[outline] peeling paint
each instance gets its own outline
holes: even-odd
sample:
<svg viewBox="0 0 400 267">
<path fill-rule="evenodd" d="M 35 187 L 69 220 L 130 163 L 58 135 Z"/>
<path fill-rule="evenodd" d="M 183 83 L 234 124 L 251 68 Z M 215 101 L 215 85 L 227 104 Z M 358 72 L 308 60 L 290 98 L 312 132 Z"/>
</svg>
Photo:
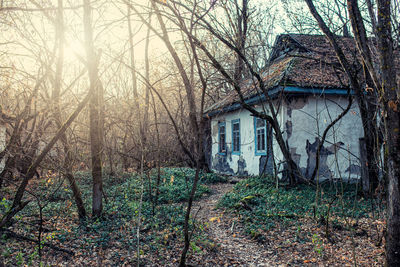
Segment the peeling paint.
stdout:
<svg viewBox="0 0 400 267">
<path fill-rule="evenodd" d="M 352 164 L 346 169 L 345 173 L 346 172 L 347 172 L 351 174 L 355 174 L 361 176 L 361 167 L 360 165 Z"/>
<path fill-rule="evenodd" d="M 213 126 L 212 124 L 212 136 L 214 137 L 218 137 L 218 124 L 214 124 Z"/>
<path fill-rule="evenodd" d="M 212 161 L 212 165 L 213 169 L 219 172 L 229 174 L 234 174 L 234 172 L 232 168 L 230 166 L 227 161 L 226 155 L 217 154 L 213 157 Z"/>
<path fill-rule="evenodd" d="M 289 107 L 290 105 L 290 108 L 296 110 L 303 109 L 306 105 L 308 102 L 308 97 L 297 97 L 295 98 L 291 98 L 291 101 L 289 101 L 288 106 Z"/>
<path fill-rule="evenodd" d="M 294 162 L 299 166 L 300 164 L 301 154 L 296 153 L 297 148 L 293 147 L 291 148 L 290 149 L 291 156 Z"/>
<path fill-rule="evenodd" d="M 344 143 L 340 141 L 340 142 L 335 143 L 337 144 L 332 144 L 331 146 L 327 147 L 327 150 L 331 152 L 333 154 L 337 152 L 341 147 L 342 145 L 343 147 Z"/>
<path fill-rule="evenodd" d="M 338 143 L 332 145 L 328 147 L 322 146 L 320 153 L 319 169 L 318 173 L 320 177 L 331 178 L 334 176 L 327 163 L 327 159 L 329 155 L 333 155 L 345 143 L 341 142 L 336 142 Z M 307 166 L 305 176 L 310 178 L 315 168 L 316 164 L 316 155 L 318 146 L 320 141 L 319 138 L 315 138 L 314 143 L 310 143 L 307 138 L 306 145 L 306 149 L 308 157 L 307 162 Z"/>
<path fill-rule="evenodd" d="M 207 164 L 210 169 L 211 167 L 211 163 L 212 147 L 211 128 L 211 120 L 207 120 L 206 125 L 205 123 L 204 133 L 203 148 L 204 146 L 205 159 Z"/>
<path fill-rule="evenodd" d="M 227 152 L 226 150 L 226 156 L 229 161 L 232 162 L 232 153 L 231 144 L 227 144 L 226 147 Z"/>
<path fill-rule="evenodd" d="M 238 170 L 236 174 L 242 176 L 246 176 L 248 175 L 248 171 L 244 170 L 246 169 L 246 163 L 245 159 L 241 156 L 240 156 L 238 161 L 237 162 L 238 166 Z"/>
<path fill-rule="evenodd" d="M 289 106 L 287 106 L 287 114 L 288 118 L 291 118 L 292 116 L 292 108 Z"/>
<path fill-rule="evenodd" d="M 287 139 L 291 139 L 290 138 L 292 135 L 292 129 L 293 129 L 292 125 L 292 121 L 288 120 L 286 123 L 286 129 L 287 135 Z"/>
<path fill-rule="evenodd" d="M 212 134 L 212 167 L 214 171 L 241 175 L 245 173 L 249 175 L 258 175 L 263 172 L 265 164 L 267 173 L 274 173 L 273 162 L 275 162 L 280 178 L 285 178 L 285 159 L 275 138 L 268 142 L 268 157 L 255 154 L 254 117 L 246 110 L 238 110 L 233 112 L 224 113 L 212 118 L 211 124 Z M 321 97 L 311 96 L 293 96 L 287 101 L 280 103 L 280 108 L 277 114 L 285 140 L 293 159 L 298 165 L 305 177 L 310 177 L 315 168 L 316 152 L 321 134 L 330 121 L 338 116 L 348 102 L 347 98 L 338 96 Z M 360 151 L 359 146 L 359 138 L 363 136 L 363 131 L 360 117 L 352 114 L 347 114 L 328 132 L 324 146 L 321 151 L 319 177 L 323 179 L 330 178 L 337 178 L 341 176 L 345 178 L 359 178 L 360 174 L 358 165 L 362 166 L 359 160 Z M 232 132 L 231 121 L 240 118 L 240 155 L 231 153 Z M 226 132 L 227 154 L 223 155 L 218 155 L 218 124 L 221 120 L 226 121 Z M 358 110 L 357 104 L 355 103 L 353 109 Z M 265 110 L 257 106 L 258 111 Z M 349 167 L 349 162 L 355 165 Z M 268 107 L 264 108 L 268 113 Z"/>
<path fill-rule="evenodd" d="M 274 172 L 273 164 L 273 160 L 271 156 L 260 156 L 259 161 L 259 174 L 263 174 L 272 175 Z"/>
<path fill-rule="evenodd" d="M 308 139 L 307 138 L 306 145 L 306 149 L 308 157 L 307 162 L 306 174 L 304 175 L 308 178 L 312 178 L 311 177 L 316 166 L 316 154 L 319 143 L 320 142 L 318 138 L 315 138 L 315 139 L 314 143 L 310 143 Z M 332 154 L 334 154 L 329 150 L 327 149 L 323 146 L 320 151 L 320 155 L 319 168 L 318 173 L 320 177 L 330 178 L 332 177 L 332 173 L 330 169 L 327 164 L 327 157 Z"/>
</svg>

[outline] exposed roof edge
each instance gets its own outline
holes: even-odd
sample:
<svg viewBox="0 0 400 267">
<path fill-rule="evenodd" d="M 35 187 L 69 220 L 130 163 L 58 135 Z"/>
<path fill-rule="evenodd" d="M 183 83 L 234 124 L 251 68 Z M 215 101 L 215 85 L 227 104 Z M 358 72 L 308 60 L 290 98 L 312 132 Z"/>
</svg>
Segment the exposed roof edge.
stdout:
<svg viewBox="0 0 400 267">
<path fill-rule="evenodd" d="M 309 88 L 290 86 L 285 87 L 283 86 L 278 86 L 273 88 L 268 91 L 268 95 L 272 98 L 276 98 L 279 94 L 283 92 L 287 95 L 335 95 L 344 96 L 348 94 L 348 90 L 343 88 Z M 204 114 L 204 116 L 209 117 L 214 117 L 214 116 L 238 110 L 242 108 L 241 102 L 236 102 L 224 107 L 220 109 L 211 111 Z M 265 101 L 265 95 L 257 95 L 249 98 L 245 100 L 245 104 L 252 105 L 258 104 Z M 355 91 L 351 90 L 351 94 L 353 95 Z"/>
</svg>

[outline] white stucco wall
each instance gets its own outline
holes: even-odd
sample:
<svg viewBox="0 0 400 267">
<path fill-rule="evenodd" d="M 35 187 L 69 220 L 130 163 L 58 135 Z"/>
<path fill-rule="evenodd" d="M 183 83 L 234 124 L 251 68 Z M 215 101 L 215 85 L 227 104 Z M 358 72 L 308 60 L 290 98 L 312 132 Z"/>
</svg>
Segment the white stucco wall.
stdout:
<svg viewBox="0 0 400 267">
<path fill-rule="evenodd" d="M 254 118 L 249 111 L 243 109 L 220 115 L 213 118 L 211 122 L 211 135 L 212 141 L 211 152 L 212 160 L 211 158 L 212 167 L 214 170 L 226 173 L 232 173 L 237 174 L 239 169 L 238 164 L 239 160 L 244 161 L 246 166 L 245 169 L 247 175 L 258 175 L 260 166 L 260 155 L 256 155 L 255 150 Z M 240 155 L 232 154 L 232 121 L 239 119 L 240 121 Z M 225 122 L 226 128 L 226 139 L 227 151 L 226 156 L 218 155 L 218 122 Z M 274 138 L 273 139 L 273 148 L 276 153 L 274 154 L 276 162 L 282 161 L 282 157 Z M 230 171 L 223 169 L 216 158 L 222 159 L 221 158 L 225 157 L 227 163 L 231 169 Z M 259 111 L 263 110 L 262 104 L 255 107 Z M 279 113 L 279 119 L 283 121 L 281 114 L 281 110 Z"/>
<path fill-rule="evenodd" d="M 307 97 L 298 97 L 286 102 L 285 105 L 287 108 L 286 116 L 287 126 L 286 128 L 288 141 L 292 156 L 304 173 L 311 175 L 315 162 L 315 152 L 318 145 L 316 138 L 322 136 L 325 129 L 348 105 L 348 99 L 345 97 L 333 96 L 317 97 L 309 96 Z M 359 176 L 360 165 L 359 158 L 359 140 L 363 135 L 363 130 L 358 105 L 354 102 L 349 112 L 339 121 L 334 125 L 328 133 L 325 141 L 320 163 L 321 168 L 320 175 L 321 178 L 354 178 Z M 309 143 L 307 152 L 307 140 Z"/>
<path fill-rule="evenodd" d="M 315 139 L 322 135 L 325 128 L 347 105 L 347 98 L 336 96 L 323 98 L 312 96 L 306 97 L 296 97 L 281 103 L 278 115 L 284 138 L 287 142 L 293 158 L 299 165 L 304 174 L 311 175 L 315 162 L 315 149 L 318 144 Z M 260 156 L 255 154 L 255 148 L 254 117 L 246 110 L 239 110 L 217 116 L 212 118 L 211 125 L 211 135 L 212 139 L 211 158 L 212 168 L 218 172 L 238 174 L 238 162 L 245 163 L 245 174 L 258 176 L 260 168 Z M 353 104 L 351 111 L 329 131 L 322 151 L 321 164 L 322 168 L 320 174 L 321 179 L 326 178 L 341 178 L 358 177 L 360 168 L 359 155 L 359 138 L 363 136 L 363 130 L 357 104 Z M 240 119 L 240 134 L 241 144 L 240 155 L 232 154 L 232 120 Z M 225 122 L 227 151 L 226 155 L 218 155 L 218 124 L 221 120 Z M 281 170 L 284 166 L 284 158 L 274 137 L 273 140 L 273 149 L 276 166 Z M 263 109 L 259 105 L 258 110 Z"/>
</svg>

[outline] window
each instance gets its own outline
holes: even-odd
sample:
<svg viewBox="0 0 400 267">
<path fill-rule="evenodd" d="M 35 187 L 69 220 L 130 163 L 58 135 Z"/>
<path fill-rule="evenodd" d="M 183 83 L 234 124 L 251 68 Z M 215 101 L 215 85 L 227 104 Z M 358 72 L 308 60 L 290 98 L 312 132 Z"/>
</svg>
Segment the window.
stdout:
<svg viewBox="0 0 400 267">
<path fill-rule="evenodd" d="M 232 121 L 232 153 L 235 154 L 240 154 L 240 120 L 238 119 Z"/>
<path fill-rule="evenodd" d="M 218 142 L 219 153 L 224 154 L 226 153 L 226 133 L 225 122 L 220 122 L 219 124 L 218 122 L 219 138 Z"/>
<path fill-rule="evenodd" d="M 266 155 L 266 121 L 262 119 L 258 118 L 255 118 L 254 125 L 255 123 L 255 151 L 256 155 Z"/>
</svg>

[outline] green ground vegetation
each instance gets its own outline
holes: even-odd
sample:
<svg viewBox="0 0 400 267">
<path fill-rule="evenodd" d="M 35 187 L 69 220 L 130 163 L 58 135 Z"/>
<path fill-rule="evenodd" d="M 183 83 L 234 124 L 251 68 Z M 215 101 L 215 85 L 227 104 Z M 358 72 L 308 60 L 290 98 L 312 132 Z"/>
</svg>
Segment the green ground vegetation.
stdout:
<svg viewBox="0 0 400 267">
<path fill-rule="evenodd" d="M 136 173 L 127 173 L 117 176 L 109 176 L 105 175 L 103 188 L 105 197 L 103 217 L 95 220 L 89 219 L 80 223 L 73 202 L 72 193 L 66 180 L 54 173 L 42 178 L 35 186 L 35 195 L 40 197 L 32 201 L 26 208 L 15 217 L 14 224 L 10 229 L 20 234 L 34 239 L 38 239 L 38 203 L 43 204 L 43 243 L 49 243 L 66 248 L 87 257 L 97 254 L 102 250 L 109 249 L 114 251 L 110 260 L 117 265 L 128 255 L 134 260 L 138 242 L 137 237 L 138 218 L 140 213 L 140 234 L 139 239 L 140 253 L 144 255 L 157 252 L 161 248 L 167 248 L 176 240 L 180 238 L 183 231 L 184 215 L 186 208 L 185 201 L 188 197 L 192 186 L 195 170 L 188 168 L 161 168 L 159 177 L 157 170 L 151 170 L 142 177 Z M 14 265 L 38 265 L 37 244 L 32 243 L 30 247 L 21 247 L 21 241 L 10 238 L 4 233 L 0 239 L 0 252 L 5 264 Z M 80 186 L 87 211 L 90 213 L 91 193 L 91 176 L 89 172 L 77 172 L 75 176 Z M 226 177 L 213 174 L 201 173 L 196 199 L 211 193 L 208 184 L 227 181 Z M 12 193 L 2 191 L 4 197 L 0 201 L 0 217 L 11 205 Z M 193 238 L 192 247 L 197 249 L 196 241 L 203 242 L 201 230 L 201 226 L 197 225 L 197 231 Z M 159 182 L 159 193 L 157 207 L 155 201 L 157 179 Z M 141 263 L 145 264 L 146 256 Z"/>
<path fill-rule="evenodd" d="M 359 196 L 359 185 L 355 184 L 337 182 L 335 183 L 326 183 L 317 187 L 305 185 L 301 185 L 291 188 L 284 186 L 277 186 L 270 177 L 251 177 L 240 181 L 235 185 L 233 190 L 225 195 L 221 199 L 218 205 L 225 208 L 230 212 L 234 213 L 244 225 L 245 232 L 250 235 L 258 239 L 266 238 L 262 233 L 282 224 L 297 224 L 300 218 L 311 218 L 324 225 L 338 227 L 346 227 L 346 222 L 350 218 L 356 219 L 361 217 L 370 216 L 372 209 L 378 206 L 372 206 L 370 201 Z"/>
</svg>

